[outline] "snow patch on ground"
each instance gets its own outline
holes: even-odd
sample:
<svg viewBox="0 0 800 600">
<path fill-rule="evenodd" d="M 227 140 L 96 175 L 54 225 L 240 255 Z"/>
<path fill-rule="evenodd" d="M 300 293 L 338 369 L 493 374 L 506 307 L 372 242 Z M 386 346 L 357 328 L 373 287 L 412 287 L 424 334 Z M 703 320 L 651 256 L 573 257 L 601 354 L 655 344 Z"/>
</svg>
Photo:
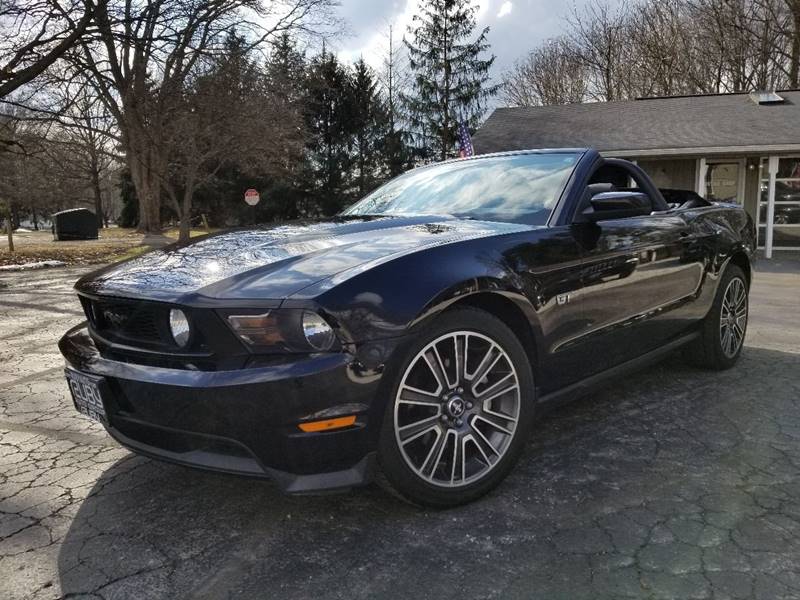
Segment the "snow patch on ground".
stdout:
<svg viewBox="0 0 800 600">
<path fill-rule="evenodd" d="M 0 272 L 31 270 L 46 268 L 65 266 L 67 264 L 63 261 L 55 260 L 47 260 L 45 261 L 31 262 L 19 264 L 0 266 Z"/>
</svg>

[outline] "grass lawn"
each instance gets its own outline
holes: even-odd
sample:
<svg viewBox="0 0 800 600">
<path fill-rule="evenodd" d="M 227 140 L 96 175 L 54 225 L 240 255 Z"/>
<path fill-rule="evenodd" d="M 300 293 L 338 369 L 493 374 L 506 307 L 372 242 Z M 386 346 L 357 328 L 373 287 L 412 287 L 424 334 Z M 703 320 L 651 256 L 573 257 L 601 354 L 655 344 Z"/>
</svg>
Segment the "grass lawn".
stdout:
<svg viewBox="0 0 800 600">
<path fill-rule="evenodd" d="M 78 241 L 54 241 L 50 231 L 38 231 L 14 233 L 15 252 L 9 252 L 5 231 L 0 238 L 0 265 L 20 264 L 48 260 L 59 260 L 71 265 L 104 263 L 113 262 L 137 256 L 149 250 L 150 246 L 144 244 L 144 235 L 133 229 L 119 228 L 100 229 L 99 239 Z M 178 236 L 177 227 L 163 231 L 164 236 L 177 240 Z M 205 230 L 196 229 L 191 232 L 192 237 L 207 234 Z"/>
</svg>

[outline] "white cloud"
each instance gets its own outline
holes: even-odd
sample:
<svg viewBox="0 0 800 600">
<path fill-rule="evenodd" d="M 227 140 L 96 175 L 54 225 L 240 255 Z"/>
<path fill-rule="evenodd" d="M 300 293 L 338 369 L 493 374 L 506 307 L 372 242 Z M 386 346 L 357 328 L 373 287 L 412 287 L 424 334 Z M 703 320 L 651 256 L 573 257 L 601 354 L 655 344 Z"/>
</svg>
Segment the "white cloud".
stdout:
<svg viewBox="0 0 800 600">
<path fill-rule="evenodd" d="M 360 32 L 356 42 L 349 44 L 337 52 L 338 59 L 350 63 L 361 57 L 372 67 L 377 70 L 381 70 L 388 48 L 388 39 L 389 25 L 393 26 L 394 44 L 398 50 L 402 50 L 402 40 L 405 35 L 414 15 L 418 12 L 418 0 L 396 0 L 393 4 L 390 15 L 382 19 L 377 23 L 373 23 L 369 30 Z"/>
<path fill-rule="evenodd" d="M 507 0 L 501 5 L 499 10 L 497 14 L 497 19 L 504 17 L 512 12 L 513 4 L 511 1 Z"/>
<path fill-rule="evenodd" d="M 490 1 L 480 1 L 476 3 L 476 11 L 475 16 L 476 20 L 480 21 L 486 15 L 489 10 L 490 6 Z"/>
</svg>

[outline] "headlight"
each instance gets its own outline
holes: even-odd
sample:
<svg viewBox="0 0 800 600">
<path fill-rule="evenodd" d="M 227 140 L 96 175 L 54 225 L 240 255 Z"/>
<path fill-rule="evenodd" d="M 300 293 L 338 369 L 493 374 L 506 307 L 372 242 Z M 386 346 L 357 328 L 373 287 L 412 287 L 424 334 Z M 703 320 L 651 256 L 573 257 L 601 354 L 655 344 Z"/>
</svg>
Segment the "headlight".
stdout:
<svg viewBox="0 0 800 600">
<path fill-rule="evenodd" d="M 326 351 L 332 347 L 334 340 L 334 333 L 332 329 L 324 319 L 316 313 L 310 312 L 304 312 L 302 318 L 302 327 L 305 338 L 309 345 L 313 348 L 320 351 Z"/>
<path fill-rule="evenodd" d="M 169 316 L 170 331 L 176 344 L 181 347 L 185 347 L 189 340 L 191 331 L 189 322 L 183 311 L 179 309 L 171 309 Z"/>
<path fill-rule="evenodd" d="M 336 342 L 336 334 L 330 325 L 318 314 L 310 311 L 290 309 L 278 309 L 258 314 L 227 314 L 226 318 L 231 328 L 242 341 L 256 352 L 272 353 L 279 352 L 319 352 L 331 350 Z"/>
</svg>

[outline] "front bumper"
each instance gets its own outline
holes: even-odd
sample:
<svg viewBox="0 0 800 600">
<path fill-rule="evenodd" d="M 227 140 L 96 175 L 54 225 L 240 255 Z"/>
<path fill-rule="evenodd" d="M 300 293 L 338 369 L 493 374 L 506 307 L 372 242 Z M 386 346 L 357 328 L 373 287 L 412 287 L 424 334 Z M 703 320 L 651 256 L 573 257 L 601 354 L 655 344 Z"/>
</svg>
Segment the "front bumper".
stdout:
<svg viewBox="0 0 800 600">
<path fill-rule="evenodd" d="M 65 333 L 58 346 L 70 366 L 85 373 L 105 377 L 108 393 L 103 399 L 108 419 L 107 430 L 121 444 L 140 454 L 181 464 L 213 470 L 273 479 L 285 492 L 296 493 L 345 488 L 366 484 L 370 480 L 384 404 L 380 399 L 382 363 L 400 340 L 362 346 L 355 354 L 335 353 L 289 357 L 270 364 L 228 371 L 203 371 L 156 367 L 105 359 L 94 343 L 84 323 Z M 356 424 L 345 429 L 306 433 L 297 428 L 302 421 L 357 414 Z"/>
</svg>

